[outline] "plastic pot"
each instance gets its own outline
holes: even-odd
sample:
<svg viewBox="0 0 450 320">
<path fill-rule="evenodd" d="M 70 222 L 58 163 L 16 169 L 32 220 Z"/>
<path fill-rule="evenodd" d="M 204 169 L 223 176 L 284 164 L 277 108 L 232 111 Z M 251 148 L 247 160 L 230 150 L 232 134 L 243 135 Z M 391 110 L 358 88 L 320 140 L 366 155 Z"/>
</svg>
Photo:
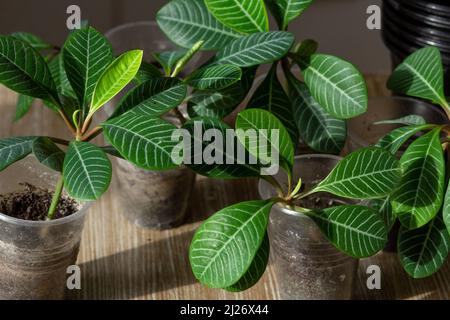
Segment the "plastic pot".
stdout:
<svg viewBox="0 0 450 320">
<path fill-rule="evenodd" d="M 409 115 L 413 114 L 422 116 L 428 123 L 439 124 L 446 124 L 448 120 L 444 112 L 437 107 L 416 99 L 400 97 L 378 97 L 369 99 L 369 105 L 368 110 L 364 115 L 348 120 L 348 136 L 344 154 L 347 154 L 368 146 L 374 145 L 384 136 L 393 130 L 401 126 L 398 125 L 376 125 L 375 122 L 400 118 Z"/>
<path fill-rule="evenodd" d="M 84 204 L 78 212 L 65 218 L 49 221 L 29 221 L 17 219 L 0 213 L 0 299 L 32 300 L 63 299 L 65 295 L 67 276 L 67 268 L 76 263 L 85 217 L 89 204 Z M 19 183 L 29 183 L 35 186 L 52 190 L 55 185 L 57 176 L 39 164 L 32 158 L 28 158 L 12 166 L 0 173 L 0 195 L 21 190 Z"/>
<path fill-rule="evenodd" d="M 274 270 L 281 297 L 286 300 L 325 300 L 348 299 L 352 297 L 358 264 L 358 260 L 350 257 L 336 249 L 325 237 L 313 220 L 304 215 L 300 215 L 282 206 L 275 205 L 270 214 L 269 231 L 271 263 Z M 307 190 L 327 176 L 330 172 L 341 159 L 340 157 L 327 155 L 304 155 L 296 157 L 294 168 L 294 178 L 299 179 L 299 172 Z M 259 185 L 260 196 L 264 199 L 272 197 L 275 193 L 271 185 L 262 180 Z M 329 195 L 321 194 L 320 198 L 326 202 L 331 200 L 338 204 L 349 203 Z M 281 182 L 285 181 L 284 177 L 276 176 L 277 180 Z"/>
<path fill-rule="evenodd" d="M 178 226 L 185 220 L 192 190 L 193 190 L 196 176 L 190 169 L 183 167 L 166 171 L 148 171 L 141 169 L 126 161 L 121 159 L 117 159 L 117 174 L 119 178 L 119 186 L 117 194 L 120 212 L 131 222 L 142 228 L 151 229 L 166 229 Z"/>
</svg>

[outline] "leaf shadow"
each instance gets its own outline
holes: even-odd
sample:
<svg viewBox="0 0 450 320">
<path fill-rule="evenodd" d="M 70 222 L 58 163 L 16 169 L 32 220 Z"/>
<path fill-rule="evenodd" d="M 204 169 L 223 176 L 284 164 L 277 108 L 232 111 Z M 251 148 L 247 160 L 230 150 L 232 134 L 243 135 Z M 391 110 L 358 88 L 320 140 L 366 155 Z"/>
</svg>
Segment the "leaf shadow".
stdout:
<svg viewBox="0 0 450 320">
<path fill-rule="evenodd" d="M 81 283 L 82 289 L 69 294 L 69 299 L 131 299 L 192 284 L 196 281 L 190 270 L 188 255 L 188 248 L 193 235 L 193 231 L 180 234 L 169 239 L 165 238 L 154 242 L 153 241 L 135 248 L 90 261 L 79 265 L 82 272 Z M 179 247 L 174 253 L 170 247 L 175 242 Z M 151 261 L 154 256 L 153 252 L 158 252 L 158 261 Z"/>
<path fill-rule="evenodd" d="M 190 243 L 199 222 L 204 220 L 213 213 L 227 206 L 237 202 L 252 199 L 258 199 L 256 188 L 257 181 L 253 179 L 231 180 L 219 180 L 198 178 L 191 199 L 191 206 L 188 213 L 188 218 L 180 228 L 163 231 L 142 231 L 147 237 L 146 243 L 134 248 L 99 258 L 80 264 L 82 288 L 69 293 L 68 299 L 103 299 L 107 300 L 139 298 L 161 292 L 169 298 L 183 298 L 183 287 L 198 283 L 192 273 L 188 255 Z M 189 295 L 188 290 L 192 290 L 187 287 L 185 295 Z M 151 237 L 159 239 L 152 242 Z"/>
</svg>

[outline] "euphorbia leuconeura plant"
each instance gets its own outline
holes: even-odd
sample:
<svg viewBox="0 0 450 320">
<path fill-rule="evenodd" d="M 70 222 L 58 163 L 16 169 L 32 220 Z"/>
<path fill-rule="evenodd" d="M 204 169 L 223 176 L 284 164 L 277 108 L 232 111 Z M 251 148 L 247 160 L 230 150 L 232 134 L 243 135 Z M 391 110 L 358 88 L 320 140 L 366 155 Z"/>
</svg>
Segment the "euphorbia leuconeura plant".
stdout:
<svg viewBox="0 0 450 320">
<path fill-rule="evenodd" d="M 449 167 L 450 155 L 449 142 L 450 126 L 428 123 L 420 116 L 412 114 L 400 119 L 390 119 L 384 122 L 402 125 L 381 139 L 377 145 L 400 157 L 400 161 L 404 174 L 396 191 L 389 197 L 377 201 L 376 205 L 380 208 L 389 230 L 393 227 L 396 221 L 400 221 L 401 225 L 398 237 L 398 252 L 402 266 L 409 275 L 415 278 L 423 278 L 434 274 L 445 262 L 450 249 L 450 206 Z M 435 47 L 425 47 L 413 53 L 400 64 L 393 73 L 388 82 L 388 87 L 395 92 L 430 101 L 442 109 L 450 119 L 450 110 L 449 103 L 444 93 L 444 79 L 442 59 L 439 50 Z"/>
<path fill-rule="evenodd" d="M 300 215 L 306 215 L 315 221 L 325 235 L 336 248 L 355 258 L 364 258 L 375 254 L 385 246 L 387 239 L 387 228 L 379 212 L 367 206 L 361 205 L 340 205 L 322 209 L 304 207 L 302 200 L 319 193 L 328 193 L 336 196 L 350 199 L 363 200 L 383 198 L 390 195 L 396 188 L 402 176 L 399 161 L 388 151 L 378 147 L 365 148 L 351 154 L 341 161 L 326 178 L 306 190 L 302 190 L 302 180 L 293 181 L 294 145 L 288 131 L 279 119 L 267 111 L 255 108 L 240 112 L 236 121 L 236 134 L 249 153 L 263 162 L 267 162 L 266 153 L 245 134 L 249 130 L 272 132 L 278 132 L 278 144 L 272 144 L 272 135 L 268 134 L 267 138 L 280 156 L 280 165 L 287 177 L 287 185 L 282 185 L 271 176 L 261 175 L 261 178 L 272 184 L 276 191 L 271 199 L 242 202 L 220 210 L 202 224 L 195 234 L 190 247 L 190 260 L 192 269 L 197 279 L 209 287 L 235 291 L 245 290 L 254 285 L 264 273 L 268 261 L 269 251 L 269 243 L 267 237 L 267 229 L 271 207 L 277 205 L 283 206 Z M 315 168 L 302 168 L 307 171 Z"/>
<path fill-rule="evenodd" d="M 0 169 L 2 170 L 32 153 L 44 165 L 61 173 L 55 187 L 54 195 L 48 211 L 48 219 L 55 218 L 56 210 L 64 188 L 70 196 L 80 201 L 97 200 L 108 188 L 111 178 L 111 164 L 106 152 L 114 153 L 110 147 L 98 147 L 90 141 L 102 132 L 98 126 L 91 129 L 93 115 L 99 110 L 130 82 L 134 79 L 140 68 L 143 55 L 142 50 L 134 50 L 126 52 L 114 59 L 111 45 L 104 36 L 91 26 L 71 33 L 62 49 L 43 46 L 41 40 L 29 34 L 23 34 L 8 36 L 0 36 L 0 83 L 20 94 L 20 98 L 29 101 L 34 98 L 43 100 L 44 104 L 57 113 L 70 131 L 73 138 L 70 141 L 53 137 L 37 137 L 33 136 L 6 138 L 0 140 Z M 38 50 L 54 49 L 45 59 Z M 67 150 L 63 151 L 58 145 L 67 146 Z"/>
</svg>

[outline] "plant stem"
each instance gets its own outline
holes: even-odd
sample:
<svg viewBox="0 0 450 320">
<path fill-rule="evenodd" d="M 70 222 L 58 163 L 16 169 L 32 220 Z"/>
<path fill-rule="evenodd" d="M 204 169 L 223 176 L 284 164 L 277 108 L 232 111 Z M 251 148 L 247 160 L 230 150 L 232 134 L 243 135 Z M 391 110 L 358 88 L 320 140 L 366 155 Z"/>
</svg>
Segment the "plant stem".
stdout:
<svg viewBox="0 0 450 320">
<path fill-rule="evenodd" d="M 292 190 L 293 192 L 292 187 L 292 171 L 288 171 L 287 173 L 288 179 L 288 194 L 291 194 Z"/>
<path fill-rule="evenodd" d="M 296 199 L 296 200 L 305 198 L 317 192 L 315 189 L 313 189 L 309 191 L 301 194 L 296 195 L 292 198 Z"/>
<path fill-rule="evenodd" d="M 58 179 L 54 195 L 53 196 L 51 204 L 47 216 L 48 220 L 53 220 L 55 216 L 57 211 L 56 210 L 58 206 L 62 193 L 64 185 L 64 179 L 62 174 Z"/>
<path fill-rule="evenodd" d="M 176 117 L 180 120 L 181 124 L 181 126 L 182 124 L 183 126 L 186 121 L 186 120 L 181 112 L 178 108 L 174 108 L 176 109 L 173 109 Z"/>
<path fill-rule="evenodd" d="M 81 130 L 81 134 L 84 135 L 89 128 L 90 125 L 92 120 L 93 114 L 91 113 L 90 112 L 85 120 Z"/>
<path fill-rule="evenodd" d="M 60 110 L 58 111 L 60 115 L 63 119 L 65 123 L 71 132 L 75 135 L 76 135 L 76 130 L 69 120 L 68 119 L 62 110 Z"/>
<path fill-rule="evenodd" d="M 302 186 L 302 179 L 299 179 L 297 183 L 297 184 L 292 192 L 291 191 L 290 197 L 293 198 L 299 193 Z"/>
<path fill-rule="evenodd" d="M 90 131 L 83 136 L 82 141 L 89 141 L 93 139 L 99 135 L 103 130 L 104 129 L 100 127 L 96 127 Z"/>
</svg>

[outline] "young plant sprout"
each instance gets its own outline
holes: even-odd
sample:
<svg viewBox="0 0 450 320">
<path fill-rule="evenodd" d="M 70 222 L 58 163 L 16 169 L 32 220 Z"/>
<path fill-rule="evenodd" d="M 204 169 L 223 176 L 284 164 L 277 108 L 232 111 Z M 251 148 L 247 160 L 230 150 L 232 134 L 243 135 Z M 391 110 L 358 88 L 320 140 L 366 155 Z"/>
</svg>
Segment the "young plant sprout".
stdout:
<svg viewBox="0 0 450 320">
<path fill-rule="evenodd" d="M 380 210 L 389 229 L 393 227 L 396 221 L 400 221 L 401 227 L 398 237 L 398 251 L 401 263 L 407 273 L 416 278 L 421 278 L 429 276 L 436 272 L 445 262 L 450 249 L 450 191 L 448 181 L 449 175 L 448 168 L 450 151 L 449 146 L 449 139 L 450 129 L 448 125 L 429 124 L 421 117 L 413 114 L 401 119 L 389 120 L 382 123 L 395 123 L 403 126 L 394 130 L 380 140 L 377 146 L 389 151 L 394 155 L 398 155 L 402 147 L 407 147 L 399 160 L 403 170 L 403 175 L 399 185 L 393 194 L 382 200 L 377 200 L 375 204 Z M 444 92 L 444 83 L 442 59 L 439 50 L 434 47 L 426 47 L 417 51 L 405 59 L 403 63 L 398 66 L 388 81 L 388 87 L 395 92 L 429 101 L 441 107 L 450 118 L 450 107 Z"/>
<path fill-rule="evenodd" d="M 106 154 L 109 149 L 94 145 L 90 141 L 101 132 L 99 127 L 90 130 L 94 114 L 128 84 L 136 75 L 140 67 L 143 53 L 140 49 L 126 52 L 114 59 L 111 46 L 104 36 L 91 27 L 72 32 L 62 49 L 48 45 L 37 37 L 30 34 L 22 33 L 9 36 L 0 36 L 0 83 L 20 94 L 16 120 L 25 114 L 34 98 L 40 99 L 64 121 L 72 135 L 73 139 L 69 141 L 52 137 L 14 137 L 0 140 L 0 169 L 2 170 L 32 153 L 44 165 L 61 173 L 55 188 L 54 195 L 48 211 L 48 219 L 54 219 L 64 187 L 70 196 L 79 201 L 97 200 L 108 188 L 111 178 L 111 164 Z M 44 58 L 38 51 L 51 50 L 50 54 Z M 67 150 L 63 151 L 58 145 L 66 146 Z"/>
</svg>

